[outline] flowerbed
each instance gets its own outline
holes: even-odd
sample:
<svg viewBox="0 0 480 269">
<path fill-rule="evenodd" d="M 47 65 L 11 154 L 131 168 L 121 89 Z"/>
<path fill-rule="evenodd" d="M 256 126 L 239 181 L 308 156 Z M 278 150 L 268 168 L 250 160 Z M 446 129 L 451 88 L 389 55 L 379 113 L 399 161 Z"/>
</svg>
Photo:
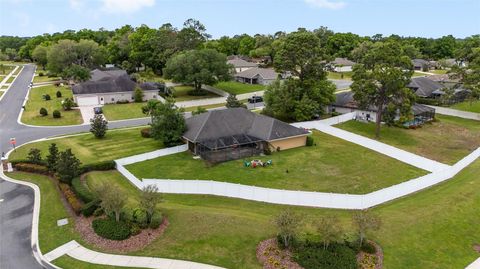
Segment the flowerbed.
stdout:
<svg viewBox="0 0 480 269">
<path fill-rule="evenodd" d="M 287 250 L 283 250 L 279 248 L 276 238 L 272 238 L 261 242 L 260 243 L 257 248 L 256 254 L 259 261 L 263 266 L 264 269 L 276 269 L 280 268 L 285 269 L 304 269 L 301 266 L 292 260 L 292 253 Z"/>
<path fill-rule="evenodd" d="M 365 243 L 372 245 L 374 249 L 374 253 L 369 253 L 362 251 L 360 251 L 357 255 L 357 260 L 359 267 L 359 269 L 379 269 L 383 268 L 383 252 L 380 246 L 374 242 L 369 240 Z"/>
</svg>

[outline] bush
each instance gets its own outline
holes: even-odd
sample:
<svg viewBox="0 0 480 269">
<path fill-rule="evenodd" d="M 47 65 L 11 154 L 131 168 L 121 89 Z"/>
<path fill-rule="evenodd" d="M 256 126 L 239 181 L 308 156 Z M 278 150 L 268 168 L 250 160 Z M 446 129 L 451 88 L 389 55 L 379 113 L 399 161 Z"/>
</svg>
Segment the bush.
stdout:
<svg viewBox="0 0 480 269">
<path fill-rule="evenodd" d="M 100 206 L 99 206 L 101 201 L 98 199 L 96 199 L 84 205 L 81 212 L 86 217 L 92 216 L 94 213 Z"/>
<path fill-rule="evenodd" d="M 376 253 L 376 249 L 374 245 L 372 243 L 368 242 L 364 242 L 360 249 L 362 251 L 370 254 L 374 254 Z"/>
<path fill-rule="evenodd" d="M 94 163 L 81 166 L 80 169 L 80 174 L 86 173 L 92 171 L 101 171 L 114 170 L 116 167 L 116 163 L 113 161 L 104 161 L 102 162 Z"/>
<path fill-rule="evenodd" d="M 13 164 L 12 162 L 12 165 L 16 170 L 26 172 L 35 173 L 39 174 L 48 175 L 50 174 L 47 167 L 42 165 L 30 163 L 19 163 Z"/>
<path fill-rule="evenodd" d="M 132 236 L 140 234 L 142 230 L 142 228 L 140 228 L 138 224 L 132 224 L 130 228 L 130 232 Z"/>
<path fill-rule="evenodd" d="M 17 164 L 23 164 L 21 163 L 28 164 L 35 164 L 43 166 L 47 166 L 47 165 L 46 161 L 42 160 L 39 162 L 33 162 L 29 160 L 25 159 L 21 159 L 17 160 L 13 160 L 9 162 L 13 164 L 11 165 L 15 168 Z"/>
<path fill-rule="evenodd" d="M 147 138 L 151 138 L 151 128 L 144 128 L 140 130 L 141 134 L 142 137 Z"/>
<path fill-rule="evenodd" d="M 43 72 L 39 72 L 38 76 L 41 77 L 45 76 L 44 75 L 44 73 Z"/>
<path fill-rule="evenodd" d="M 42 107 L 39 112 L 39 114 L 43 116 L 47 116 L 48 114 L 48 113 L 47 109 Z"/>
<path fill-rule="evenodd" d="M 92 222 L 92 226 L 96 234 L 104 238 L 115 240 L 122 240 L 127 239 L 130 235 L 130 230 L 129 226 L 125 223 L 121 221 L 117 222 L 113 219 L 108 218 L 104 219 L 96 219 Z"/>
<path fill-rule="evenodd" d="M 204 90 L 191 90 L 187 92 L 188 95 L 193 96 L 204 96 L 208 95 L 208 92 Z"/>
<path fill-rule="evenodd" d="M 64 109 L 64 110 L 68 111 L 72 109 L 75 105 L 75 104 L 72 98 L 67 98 L 63 101 L 62 105 Z"/>
<path fill-rule="evenodd" d="M 104 214 L 104 212 L 103 208 L 100 207 L 98 208 L 93 212 L 93 216 L 97 216 L 96 217 L 100 216 Z"/>
<path fill-rule="evenodd" d="M 71 185 L 73 190 L 77 197 L 85 203 L 89 203 L 96 199 L 95 195 L 89 190 L 87 186 L 86 186 L 81 182 L 80 177 L 75 177 L 77 178 L 72 179 Z"/>
<path fill-rule="evenodd" d="M 314 142 L 314 141 L 313 137 L 309 136 L 307 136 L 306 142 L 306 146 L 313 146 Z"/>
<path fill-rule="evenodd" d="M 63 97 L 62 96 L 62 95 L 61 91 L 57 91 L 56 93 L 56 97 L 59 98 Z"/>
<path fill-rule="evenodd" d="M 329 268 L 344 269 L 356 269 L 357 265 L 356 252 L 351 248 L 344 244 L 335 243 L 330 245 L 327 249 L 324 249 L 323 243 L 315 242 L 308 242 L 308 241 L 301 244 L 301 245 L 294 249 L 294 260 L 305 269 L 325 269 Z"/>
<path fill-rule="evenodd" d="M 58 110 L 54 110 L 52 114 L 53 116 L 53 118 L 61 118 L 61 112 Z"/>
<path fill-rule="evenodd" d="M 120 100 L 116 101 L 116 104 L 128 104 L 129 102 L 129 100 Z"/>
<path fill-rule="evenodd" d="M 51 100 L 51 96 L 49 94 L 45 94 L 44 98 L 45 98 L 46 101 Z"/>
<path fill-rule="evenodd" d="M 79 200 L 77 198 L 74 193 L 71 189 L 69 185 L 64 183 L 59 183 L 60 190 L 61 190 L 64 195 L 65 198 L 75 213 L 75 214 L 79 215 L 83 208 L 83 206 Z"/>
<path fill-rule="evenodd" d="M 163 221 L 163 215 L 160 213 L 156 212 L 152 217 L 151 221 L 148 228 L 155 229 L 159 228 Z"/>
</svg>

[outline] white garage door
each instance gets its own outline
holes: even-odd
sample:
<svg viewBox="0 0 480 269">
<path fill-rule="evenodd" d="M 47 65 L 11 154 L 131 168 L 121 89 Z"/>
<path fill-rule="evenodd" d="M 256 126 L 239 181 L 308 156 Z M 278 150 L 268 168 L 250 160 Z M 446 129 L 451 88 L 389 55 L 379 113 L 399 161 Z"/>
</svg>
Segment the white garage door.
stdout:
<svg viewBox="0 0 480 269">
<path fill-rule="evenodd" d="M 95 96 L 93 97 L 77 97 L 77 102 L 78 106 L 86 106 L 97 105 L 99 104 L 98 99 L 99 98 Z"/>
</svg>

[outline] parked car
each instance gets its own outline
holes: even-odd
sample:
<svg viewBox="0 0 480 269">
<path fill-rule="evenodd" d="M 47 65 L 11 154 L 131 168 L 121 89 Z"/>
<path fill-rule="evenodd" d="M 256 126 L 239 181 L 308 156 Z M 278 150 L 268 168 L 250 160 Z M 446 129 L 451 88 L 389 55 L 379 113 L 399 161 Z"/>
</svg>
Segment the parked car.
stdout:
<svg viewBox="0 0 480 269">
<path fill-rule="evenodd" d="M 248 98 L 248 102 L 251 103 L 258 103 L 263 102 L 263 97 L 259 96 L 253 96 L 250 98 Z"/>
<path fill-rule="evenodd" d="M 102 114 L 103 112 L 101 107 L 94 107 L 94 113 L 97 114 Z"/>
</svg>

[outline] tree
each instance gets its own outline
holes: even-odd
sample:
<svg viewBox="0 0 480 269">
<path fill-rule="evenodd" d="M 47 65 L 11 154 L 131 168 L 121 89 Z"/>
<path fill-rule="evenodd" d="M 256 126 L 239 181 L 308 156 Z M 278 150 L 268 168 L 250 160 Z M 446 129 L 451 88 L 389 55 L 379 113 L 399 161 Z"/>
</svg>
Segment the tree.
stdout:
<svg viewBox="0 0 480 269">
<path fill-rule="evenodd" d="M 402 47 L 395 42 L 378 42 L 370 45 L 370 49 L 366 50 L 364 54 L 359 56 L 360 64 L 355 65 L 353 69 L 353 82 L 351 88 L 355 99 L 359 104 L 359 106 L 365 108 L 371 106 L 376 106 L 376 137 L 379 138 L 382 119 L 382 115 L 389 104 L 393 104 L 398 107 L 405 103 L 411 104 L 414 97 L 413 92 L 406 87 L 409 83 L 413 72 L 413 67 L 410 58 L 404 54 Z"/>
<path fill-rule="evenodd" d="M 184 111 L 176 107 L 173 99 L 167 98 L 166 103 L 159 103 L 155 109 L 152 114 L 152 118 L 151 127 L 152 125 L 151 133 L 154 138 L 163 142 L 167 146 L 172 146 L 176 145 L 181 142 L 181 137 L 186 130 L 186 126 L 185 119 L 182 113 Z"/>
<path fill-rule="evenodd" d="M 290 244 L 295 238 L 297 234 L 297 231 L 301 222 L 301 218 L 296 214 L 292 211 L 288 210 L 284 210 L 274 220 L 274 224 L 277 226 L 278 234 L 281 239 L 284 246 L 288 248 Z"/>
<path fill-rule="evenodd" d="M 340 241 L 343 234 L 343 230 L 338 219 L 337 218 L 333 216 L 328 216 L 330 217 L 325 217 L 321 218 L 317 226 L 317 231 L 324 245 L 324 249 L 327 249 L 330 243 Z"/>
<path fill-rule="evenodd" d="M 157 205 L 161 202 L 162 198 L 158 192 L 158 187 L 155 185 L 146 185 L 142 190 L 139 203 L 140 207 L 141 208 L 145 211 L 147 218 L 147 223 L 150 224 L 153 216 L 155 212 Z"/>
<path fill-rule="evenodd" d="M 39 149 L 35 148 L 31 148 L 28 153 L 27 158 L 30 162 L 37 164 L 41 163 L 42 161 L 41 151 Z"/>
<path fill-rule="evenodd" d="M 229 95 L 226 100 L 226 107 L 229 108 L 237 108 L 235 107 L 247 108 L 247 106 L 239 101 L 236 97 L 236 94 L 229 94 Z"/>
<path fill-rule="evenodd" d="M 41 65 L 44 71 L 47 63 L 47 59 L 48 47 L 41 44 L 40 43 L 32 52 L 32 58 L 40 65 Z"/>
<path fill-rule="evenodd" d="M 202 50 L 194 50 L 181 53 L 171 58 L 167 63 L 164 72 L 165 77 L 171 79 L 175 82 L 179 82 L 187 84 L 193 84 L 195 90 L 200 91 L 203 84 L 214 84 L 219 81 L 227 81 L 230 77 L 230 69 L 225 55 L 218 52 L 212 49 L 204 49 Z"/>
<path fill-rule="evenodd" d="M 180 50 L 190 50 L 197 49 L 201 48 L 202 44 L 211 36 L 206 33 L 206 28 L 200 21 L 190 18 L 184 22 L 183 27 L 178 33 L 177 38 L 177 45 Z"/>
<path fill-rule="evenodd" d="M 192 115 L 197 115 L 208 112 L 208 110 L 200 106 L 198 106 L 196 110 L 192 111 Z"/>
<path fill-rule="evenodd" d="M 70 79 L 76 82 L 81 82 L 86 81 L 91 78 L 90 77 L 90 70 L 87 68 L 83 67 L 79 65 L 74 64 L 64 69 L 63 73 L 62 71 L 62 76 L 67 79 Z"/>
<path fill-rule="evenodd" d="M 68 111 L 72 109 L 72 108 L 75 104 L 73 100 L 73 98 L 65 98 L 65 99 L 62 103 L 62 105 L 64 109 L 64 110 Z"/>
<path fill-rule="evenodd" d="M 123 190 L 118 187 L 119 186 L 103 183 L 97 187 L 95 191 L 96 191 L 97 195 L 101 200 L 100 205 L 107 215 L 114 214 L 116 222 L 120 222 L 120 216 L 122 211 L 125 206 L 127 200 L 126 197 L 127 197 L 123 192 Z"/>
<path fill-rule="evenodd" d="M 105 135 L 108 129 L 108 121 L 105 120 L 102 115 L 98 114 L 96 114 L 90 121 L 91 125 L 90 132 L 93 133 L 96 138 L 103 138 Z"/>
<path fill-rule="evenodd" d="M 143 91 L 140 87 L 136 87 L 134 91 L 134 101 L 138 103 L 142 102 L 143 100 L 144 95 Z"/>
<path fill-rule="evenodd" d="M 57 74 L 63 73 L 66 69 L 74 65 L 80 66 L 87 69 L 101 65 L 105 63 L 105 50 L 94 41 L 90 40 L 81 40 L 78 42 L 66 39 L 62 39 L 55 44 L 53 44 L 47 53 L 47 65 L 48 69 Z M 76 68 L 68 71 L 78 74 L 80 68 Z"/>
<path fill-rule="evenodd" d="M 370 231 L 375 231 L 379 229 L 381 225 L 381 220 L 376 216 L 372 214 L 368 211 L 367 210 L 364 210 L 354 213 L 353 218 L 353 224 L 356 229 L 357 233 L 359 237 L 359 242 L 360 246 L 362 246 L 367 233 Z"/>
<path fill-rule="evenodd" d="M 56 170 L 56 168 L 58 157 L 59 152 L 57 147 L 55 143 L 52 143 L 49 147 L 49 155 L 47 155 L 46 159 L 47 167 L 50 172 L 55 172 Z"/>
<path fill-rule="evenodd" d="M 79 160 L 72 152 L 70 148 L 64 151 L 59 153 L 59 156 L 55 168 L 57 175 L 61 181 L 65 183 L 70 184 L 73 178 L 79 175 L 81 162 Z"/>
<path fill-rule="evenodd" d="M 146 105 L 142 106 L 142 113 L 146 115 L 151 117 L 151 122 L 153 122 L 153 116 L 154 112 L 157 107 L 158 104 L 161 103 L 159 100 L 155 99 L 151 99 L 147 101 Z"/>
<path fill-rule="evenodd" d="M 464 85 L 464 87 L 470 91 L 469 98 L 472 105 L 472 101 L 480 99 L 480 35 L 476 35 L 466 39 L 459 49 L 456 52 L 457 60 L 461 63 L 468 63 L 468 66 L 464 66 L 458 65 L 453 66 L 451 72 L 451 76 L 455 78 L 459 78 Z"/>
</svg>

